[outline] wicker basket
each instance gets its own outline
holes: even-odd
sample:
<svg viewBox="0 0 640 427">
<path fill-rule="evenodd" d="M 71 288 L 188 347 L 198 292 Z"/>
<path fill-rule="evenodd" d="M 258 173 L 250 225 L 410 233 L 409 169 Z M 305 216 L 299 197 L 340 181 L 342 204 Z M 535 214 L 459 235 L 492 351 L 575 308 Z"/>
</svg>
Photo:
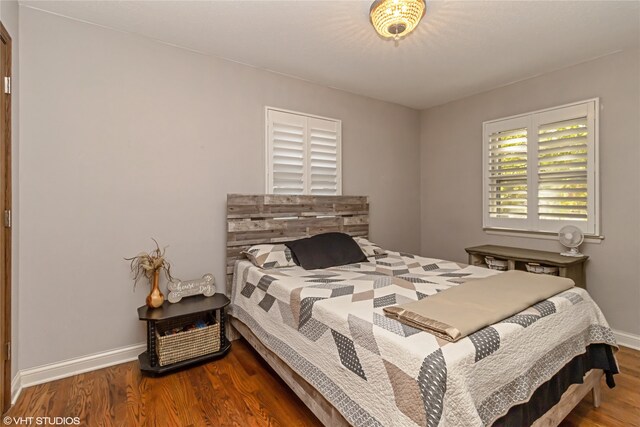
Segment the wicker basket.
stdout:
<svg viewBox="0 0 640 427">
<path fill-rule="evenodd" d="M 164 331 L 188 324 L 203 318 L 201 316 L 197 318 L 183 318 L 176 321 L 164 322 L 158 325 L 156 335 L 156 339 L 158 362 L 160 366 L 164 366 L 212 353 L 220 350 L 220 323 L 215 323 L 205 327 L 177 333 L 171 335 L 163 336 Z"/>
<path fill-rule="evenodd" d="M 552 266 L 547 266 L 536 263 L 527 263 L 526 266 L 527 271 L 532 273 L 539 274 L 544 274 L 557 276 L 559 273 L 559 268 Z"/>
<path fill-rule="evenodd" d="M 488 256 L 484 257 L 488 268 L 491 269 L 502 271 L 506 271 L 508 268 L 508 263 L 506 260 L 502 260 L 498 259 Z"/>
</svg>

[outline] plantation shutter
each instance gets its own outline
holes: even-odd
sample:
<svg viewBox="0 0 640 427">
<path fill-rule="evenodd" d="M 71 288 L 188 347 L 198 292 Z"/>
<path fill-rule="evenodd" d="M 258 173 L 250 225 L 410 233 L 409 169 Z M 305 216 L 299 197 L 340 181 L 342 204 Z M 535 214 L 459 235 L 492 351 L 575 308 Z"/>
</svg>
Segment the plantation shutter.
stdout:
<svg viewBox="0 0 640 427">
<path fill-rule="evenodd" d="M 597 147 L 595 142 L 597 129 L 597 99 L 571 105 L 484 123 L 484 226 L 490 228 L 501 228 L 528 231 L 557 232 L 564 225 L 575 225 L 586 234 L 594 235 L 598 233 L 597 212 Z"/>
<path fill-rule="evenodd" d="M 305 144 L 306 124 L 306 119 L 301 116 L 274 111 L 268 111 L 269 154 L 268 158 L 270 175 L 270 186 L 273 194 L 303 194 L 305 189 L 306 173 L 305 157 L 306 148 Z"/>
<path fill-rule="evenodd" d="M 341 193 L 340 176 L 341 178 L 339 156 L 340 152 L 339 147 L 340 138 L 338 124 L 336 121 L 325 120 L 314 118 L 308 118 L 309 145 L 309 194 L 316 195 L 338 195 Z"/>
<path fill-rule="evenodd" d="M 590 217 L 595 214 L 594 207 L 594 198 L 591 193 L 595 191 L 594 141 L 594 104 L 590 103 L 541 113 L 536 116 L 538 141 L 537 160 L 537 215 L 542 227 L 548 229 L 554 221 L 576 225 L 586 233 L 595 233 L 594 220 Z"/>
<path fill-rule="evenodd" d="M 525 119 L 513 119 L 491 124 L 485 127 L 485 174 L 488 193 L 485 198 L 485 223 L 497 227 L 506 227 L 517 224 L 524 226 L 528 218 L 528 175 L 529 171 L 528 162 L 529 151 L 528 136 L 528 129 L 529 121 Z"/>
<path fill-rule="evenodd" d="M 301 194 L 324 195 L 341 195 L 341 124 L 339 120 L 326 119 L 267 108 L 267 193 L 291 195 Z"/>
</svg>

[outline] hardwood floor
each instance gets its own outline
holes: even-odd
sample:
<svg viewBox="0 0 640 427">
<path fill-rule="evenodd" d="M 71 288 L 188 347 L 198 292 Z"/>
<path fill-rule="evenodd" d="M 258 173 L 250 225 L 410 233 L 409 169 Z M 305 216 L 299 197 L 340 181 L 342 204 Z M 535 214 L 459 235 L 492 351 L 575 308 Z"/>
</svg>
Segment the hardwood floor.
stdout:
<svg viewBox="0 0 640 427">
<path fill-rule="evenodd" d="M 320 426 L 319 422 L 259 356 L 243 341 L 234 341 L 231 351 L 225 358 L 197 367 L 160 378 L 149 378 L 141 375 L 135 361 L 24 389 L 16 403 L 6 415 L 14 417 L 79 417 L 82 426 L 296 426 Z M 602 405 L 597 409 L 593 408 L 590 395 L 580 403 L 561 425 L 565 427 L 582 426 L 629 426 L 640 427 L 640 351 L 621 348 L 617 355 L 622 373 L 616 376 L 617 387 L 613 391 L 602 385 Z"/>
<path fill-rule="evenodd" d="M 620 351 L 616 353 L 621 373 L 615 376 L 616 385 L 615 389 L 610 389 L 603 383 L 602 388 L 602 405 L 598 408 L 594 408 L 591 394 L 587 395 L 562 423 L 561 427 L 582 426 L 603 426 L 610 427 L 619 426 L 640 427 L 640 351 L 634 350 L 620 346 Z"/>
</svg>

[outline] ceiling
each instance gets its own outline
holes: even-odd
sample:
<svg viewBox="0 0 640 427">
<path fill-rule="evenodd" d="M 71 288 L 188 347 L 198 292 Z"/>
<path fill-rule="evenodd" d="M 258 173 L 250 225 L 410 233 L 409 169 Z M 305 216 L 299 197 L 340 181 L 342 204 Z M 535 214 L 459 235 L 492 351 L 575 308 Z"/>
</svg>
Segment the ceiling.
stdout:
<svg viewBox="0 0 640 427">
<path fill-rule="evenodd" d="M 397 45 L 378 37 L 367 19 L 371 1 L 237 1 L 22 1 L 21 4 L 108 27 L 141 35 L 171 44 L 299 78 L 323 85 L 419 109 L 423 109 L 615 52 L 640 46 L 640 1 L 427 1 L 427 12 L 417 30 Z"/>
</svg>

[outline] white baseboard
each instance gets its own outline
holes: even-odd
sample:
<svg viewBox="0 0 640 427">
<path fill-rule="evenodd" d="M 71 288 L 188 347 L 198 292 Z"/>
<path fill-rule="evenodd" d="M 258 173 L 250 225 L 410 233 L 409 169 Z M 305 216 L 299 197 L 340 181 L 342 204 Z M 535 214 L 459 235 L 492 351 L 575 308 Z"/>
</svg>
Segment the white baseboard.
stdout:
<svg viewBox="0 0 640 427">
<path fill-rule="evenodd" d="M 143 343 L 134 345 L 106 351 L 41 366 L 18 371 L 11 384 L 12 404 L 14 404 L 23 388 L 56 380 L 130 361 L 137 360 L 139 354 L 146 349 L 146 344 Z"/>
<path fill-rule="evenodd" d="M 146 348 L 146 344 L 142 343 L 134 345 L 80 357 L 19 371 L 13 379 L 11 385 L 12 404 L 14 404 L 23 388 L 99 369 L 118 364 L 136 360 L 139 354 Z M 613 332 L 619 345 L 640 350 L 640 335 L 614 330 Z"/>
<path fill-rule="evenodd" d="M 636 350 L 640 350 L 640 335 L 637 335 L 617 330 L 613 330 L 614 335 L 618 344 L 622 346 L 631 348 Z"/>
<path fill-rule="evenodd" d="M 16 401 L 19 396 L 21 391 L 22 391 L 21 378 L 20 372 L 18 371 L 12 380 L 11 385 L 11 405 L 15 404 Z"/>
</svg>

